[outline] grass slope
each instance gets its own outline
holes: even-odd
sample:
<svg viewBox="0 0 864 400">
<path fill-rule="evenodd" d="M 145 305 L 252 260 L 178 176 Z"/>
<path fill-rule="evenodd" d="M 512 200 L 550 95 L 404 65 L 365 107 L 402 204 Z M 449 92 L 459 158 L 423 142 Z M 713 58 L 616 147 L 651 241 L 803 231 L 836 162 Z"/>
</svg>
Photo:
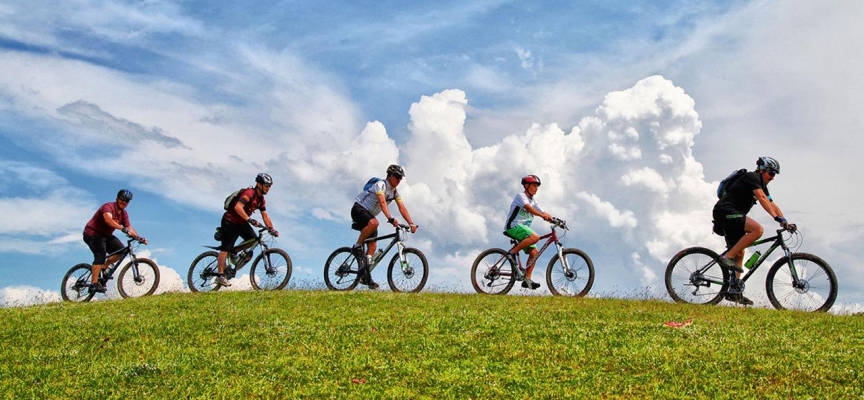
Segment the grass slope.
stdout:
<svg viewBox="0 0 864 400">
<path fill-rule="evenodd" d="M 385 292 L 282 291 L 160 295 L 141 299 L 0 309 L 0 396 L 6 398 L 587 398 L 639 397 L 644 398 L 861 398 L 862 337 L 864 318 L 731 307 L 702 307 L 652 301 L 445 294 L 402 295 Z M 664 322 L 693 319 L 691 325 L 681 328 L 664 327 Z"/>
</svg>

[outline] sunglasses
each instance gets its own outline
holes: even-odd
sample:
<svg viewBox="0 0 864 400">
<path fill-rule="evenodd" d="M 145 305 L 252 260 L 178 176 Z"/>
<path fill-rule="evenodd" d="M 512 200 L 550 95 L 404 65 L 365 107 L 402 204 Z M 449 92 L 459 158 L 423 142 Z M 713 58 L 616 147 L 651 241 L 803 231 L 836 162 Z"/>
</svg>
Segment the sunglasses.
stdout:
<svg viewBox="0 0 864 400">
<path fill-rule="evenodd" d="M 397 175 L 393 174 L 395 175 L 392 175 L 397 181 L 401 181 L 403 178 L 403 176 Z"/>
<path fill-rule="evenodd" d="M 771 170 L 767 170 L 768 173 L 770 177 L 775 177 L 777 173 L 775 171 Z"/>
</svg>

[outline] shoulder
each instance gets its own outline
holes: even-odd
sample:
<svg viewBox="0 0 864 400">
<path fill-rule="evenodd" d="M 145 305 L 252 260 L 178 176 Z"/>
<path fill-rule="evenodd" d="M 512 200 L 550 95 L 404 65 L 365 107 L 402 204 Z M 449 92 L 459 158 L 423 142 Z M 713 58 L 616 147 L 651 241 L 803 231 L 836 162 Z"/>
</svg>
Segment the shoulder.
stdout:
<svg viewBox="0 0 864 400">
<path fill-rule="evenodd" d="M 99 207 L 99 211 L 103 213 L 108 212 L 114 212 L 114 203 L 112 202 L 108 202 Z"/>
<path fill-rule="evenodd" d="M 385 192 L 390 189 L 387 184 L 386 180 L 384 179 L 383 179 L 376 182 L 375 183 L 372 187 L 373 191 L 377 193 L 381 193 Z"/>
<path fill-rule="evenodd" d="M 530 203 L 530 200 L 524 192 L 522 192 L 517 194 L 514 198 L 514 203 L 526 204 Z"/>
</svg>

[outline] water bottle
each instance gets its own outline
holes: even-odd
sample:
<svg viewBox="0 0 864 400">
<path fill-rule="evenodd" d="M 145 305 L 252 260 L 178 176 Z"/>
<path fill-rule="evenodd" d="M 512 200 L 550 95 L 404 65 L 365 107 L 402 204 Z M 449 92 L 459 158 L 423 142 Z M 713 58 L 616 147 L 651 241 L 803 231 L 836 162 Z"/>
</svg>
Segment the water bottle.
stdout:
<svg viewBox="0 0 864 400">
<path fill-rule="evenodd" d="M 378 249 L 373 256 L 373 261 L 374 265 L 377 265 L 378 261 L 379 263 L 384 253 L 382 249 Z"/>
<path fill-rule="evenodd" d="M 747 261 L 744 266 L 748 269 L 752 268 L 761 255 L 761 251 L 756 251 Z"/>
<path fill-rule="evenodd" d="M 251 259 L 252 253 L 251 249 L 247 249 L 238 254 L 237 255 L 235 261 L 235 265 L 239 268 L 246 264 Z"/>
</svg>

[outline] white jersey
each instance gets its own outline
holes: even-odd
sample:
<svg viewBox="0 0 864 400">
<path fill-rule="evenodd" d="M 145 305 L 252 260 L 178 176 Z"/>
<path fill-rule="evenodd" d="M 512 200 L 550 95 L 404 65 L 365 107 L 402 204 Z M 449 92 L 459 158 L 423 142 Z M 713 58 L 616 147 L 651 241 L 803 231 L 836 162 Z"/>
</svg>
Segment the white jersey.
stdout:
<svg viewBox="0 0 864 400">
<path fill-rule="evenodd" d="M 378 198 L 378 194 L 384 194 L 386 201 L 388 204 L 394 200 L 402 200 L 396 189 L 389 184 L 385 178 L 373 184 L 368 190 L 365 190 L 356 196 L 355 201 L 369 211 L 373 216 L 377 216 L 382 210 L 381 205 Z"/>
<path fill-rule="evenodd" d="M 525 209 L 525 205 L 530 205 L 538 211 L 540 212 L 544 212 L 533 198 L 530 198 L 523 192 L 516 195 L 511 203 L 504 229 L 508 230 L 518 225 L 530 226 L 535 216 Z"/>
</svg>

